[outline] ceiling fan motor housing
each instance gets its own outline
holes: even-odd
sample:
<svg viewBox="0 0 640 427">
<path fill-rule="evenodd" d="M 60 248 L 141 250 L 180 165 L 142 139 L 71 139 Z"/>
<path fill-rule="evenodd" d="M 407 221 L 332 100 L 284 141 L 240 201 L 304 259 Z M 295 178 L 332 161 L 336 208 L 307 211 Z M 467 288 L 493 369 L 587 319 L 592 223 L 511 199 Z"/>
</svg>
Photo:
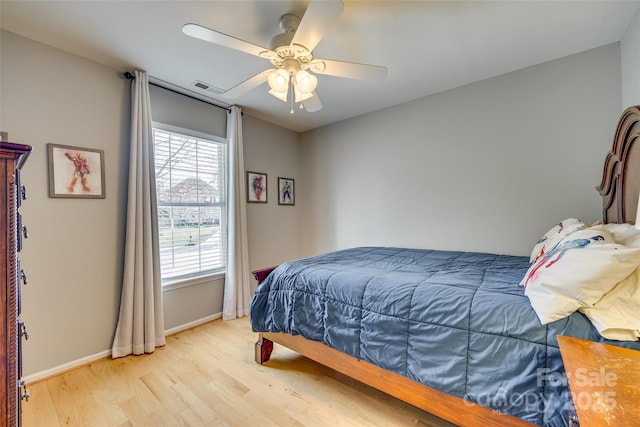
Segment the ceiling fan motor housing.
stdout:
<svg viewBox="0 0 640 427">
<path fill-rule="evenodd" d="M 281 16 L 280 21 L 280 26 L 284 33 L 278 34 L 272 38 L 270 45 L 271 50 L 277 54 L 277 58 L 272 55 L 264 54 L 272 63 L 276 67 L 285 69 L 291 74 L 301 69 L 307 68 L 307 64 L 313 60 L 311 52 L 304 46 L 295 44 L 291 44 L 301 20 L 298 16 L 291 14 L 286 14 Z"/>
<path fill-rule="evenodd" d="M 301 20 L 298 16 L 291 14 L 286 14 L 281 16 L 279 23 L 283 33 L 278 34 L 272 38 L 270 48 L 273 50 L 278 49 L 277 48 L 290 45 L 292 40 L 299 25 Z"/>
</svg>

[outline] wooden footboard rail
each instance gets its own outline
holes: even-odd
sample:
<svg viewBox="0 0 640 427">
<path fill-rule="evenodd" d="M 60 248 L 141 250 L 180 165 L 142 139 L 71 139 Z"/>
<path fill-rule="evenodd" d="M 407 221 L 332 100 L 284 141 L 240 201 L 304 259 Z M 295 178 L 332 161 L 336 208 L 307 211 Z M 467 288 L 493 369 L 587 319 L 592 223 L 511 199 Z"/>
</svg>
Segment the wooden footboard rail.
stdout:
<svg viewBox="0 0 640 427">
<path fill-rule="evenodd" d="M 401 375 L 390 372 L 364 361 L 354 358 L 318 342 L 308 340 L 298 335 L 296 336 L 280 333 L 260 332 L 256 347 L 256 363 L 265 363 L 269 358 L 274 342 L 290 349 L 306 357 L 345 375 L 386 393 L 416 407 L 460 426 L 498 425 L 505 427 L 531 427 L 531 424 L 521 419 L 490 409 L 467 400 L 456 397 L 426 386 Z"/>
<path fill-rule="evenodd" d="M 258 340 L 255 345 L 255 359 L 257 363 L 262 364 L 268 361 L 272 353 L 274 343 L 281 345 L 334 370 L 386 393 L 418 408 L 461 426 L 498 425 L 505 427 L 531 427 L 531 424 L 521 419 L 507 415 L 464 399 L 453 396 L 426 386 L 401 375 L 396 374 L 364 361 L 360 360 L 315 341 L 308 340 L 301 336 L 281 333 L 259 332 Z M 258 283 L 262 282 L 275 267 L 252 272 Z"/>
</svg>

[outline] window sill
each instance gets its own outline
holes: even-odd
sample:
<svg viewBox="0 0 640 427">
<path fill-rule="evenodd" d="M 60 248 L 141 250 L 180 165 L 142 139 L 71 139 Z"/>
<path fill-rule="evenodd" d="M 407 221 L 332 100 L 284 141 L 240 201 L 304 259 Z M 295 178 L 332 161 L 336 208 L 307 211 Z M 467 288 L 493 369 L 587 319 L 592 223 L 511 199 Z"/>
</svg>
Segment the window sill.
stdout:
<svg viewBox="0 0 640 427">
<path fill-rule="evenodd" d="M 195 286 L 218 280 L 225 279 L 225 272 L 221 271 L 209 275 L 171 281 L 168 281 L 162 284 L 162 291 L 169 291 L 192 286 Z"/>
</svg>

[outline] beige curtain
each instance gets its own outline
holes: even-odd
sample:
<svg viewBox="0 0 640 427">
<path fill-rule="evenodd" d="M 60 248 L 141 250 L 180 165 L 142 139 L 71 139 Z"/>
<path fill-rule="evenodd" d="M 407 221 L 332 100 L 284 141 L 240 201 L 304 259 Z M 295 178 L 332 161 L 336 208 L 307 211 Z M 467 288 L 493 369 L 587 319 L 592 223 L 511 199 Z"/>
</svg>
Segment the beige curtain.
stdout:
<svg viewBox="0 0 640 427">
<path fill-rule="evenodd" d="M 228 161 L 228 189 L 227 193 L 228 201 L 228 216 L 227 269 L 225 279 L 223 305 L 223 320 L 228 320 L 249 315 L 250 291 L 250 285 L 245 197 L 246 185 L 243 155 L 242 120 L 241 108 L 232 106 L 228 115 L 227 126 Z"/>
<path fill-rule="evenodd" d="M 152 353 L 156 347 L 165 345 L 162 294 L 159 260 L 159 250 L 157 242 L 157 214 L 151 113 L 147 73 L 136 71 L 131 90 L 131 130 L 128 195 L 124 261 L 124 269 L 119 317 L 112 349 L 112 358 L 121 357 L 132 354 Z"/>
</svg>

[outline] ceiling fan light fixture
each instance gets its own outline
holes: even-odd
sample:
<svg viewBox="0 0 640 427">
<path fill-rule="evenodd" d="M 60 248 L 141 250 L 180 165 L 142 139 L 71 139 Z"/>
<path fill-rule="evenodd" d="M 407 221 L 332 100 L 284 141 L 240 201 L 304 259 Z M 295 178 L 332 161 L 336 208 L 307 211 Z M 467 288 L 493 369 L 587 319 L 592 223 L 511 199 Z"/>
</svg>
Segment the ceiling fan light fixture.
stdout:
<svg viewBox="0 0 640 427">
<path fill-rule="evenodd" d="M 288 93 L 291 82 L 289 74 L 283 69 L 272 69 L 267 71 L 267 81 L 270 88 L 268 93 L 286 103 L 288 100 Z"/>
<path fill-rule="evenodd" d="M 277 69 L 268 74 L 268 84 L 272 91 L 279 93 L 285 93 L 285 96 L 288 90 L 289 82 L 289 74 L 285 70 L 281 69 Z"/>
<path fill-rule="evenodd" d="M 299 86 L 294 86 L 295 101 L 296 103 L 300 103 L 314 96 L 313 92 L 305 93 L 301 92 L 298 87 Z"/>
<path fill-rule="evenodd" d="M 296 92 L 300 92 L 302 94 L 312 94 L 316 88 L 317 84 L 317 79 L 315 76 L 304 70 L 298 70 L 295 75 L 295 82 Z M 308 99 L 310 96 L 309 96 L 304 99 Z"/>
<path fill-rule="evenodd" d="M 272 89 L 268 91 L 269 94 L 279 99 L 284 102 L 287 102 L 287 98 L 288 91 L 285 90 L 284 92 L 278 92 Z"/>
</svg>

